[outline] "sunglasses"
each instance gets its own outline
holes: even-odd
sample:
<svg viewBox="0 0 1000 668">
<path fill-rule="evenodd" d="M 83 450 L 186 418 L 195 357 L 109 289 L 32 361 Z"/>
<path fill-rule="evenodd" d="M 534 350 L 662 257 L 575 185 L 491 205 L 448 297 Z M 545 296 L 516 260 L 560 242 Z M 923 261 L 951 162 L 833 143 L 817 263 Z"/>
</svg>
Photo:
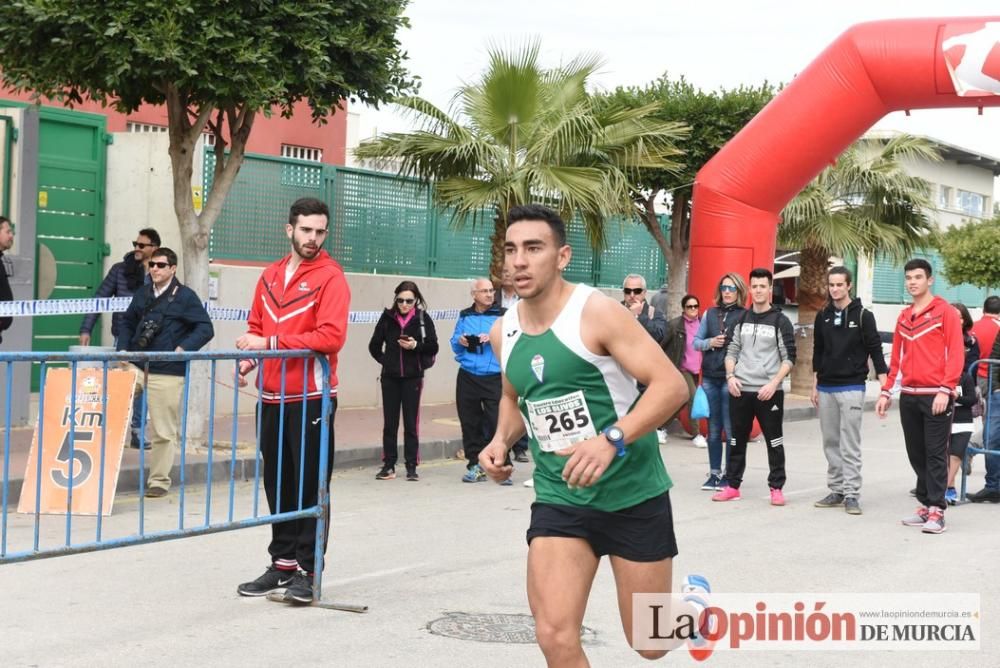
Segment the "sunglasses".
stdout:
<svg viewBox="0 0 1000 668">
<path fill-rule="evenodd" d="M 623 288 L 623 293 L 626 295 L 637 295 L 641 294 L 646 290 L 643 288 Z"/>
<path fill-rule="evenodd" d="M 149 264 L 150 267 L 153 268 L 165 269 L 171 266 L 168 262 L 162 262 L 150 261 Z"/>
<path fill-rule="evenodd" d="M 413 304 L 416 300 L 412 298 L 398 298 L 395 300 L 397 304 Z"/>
<path fill-rule="evenodd" d="M 697 309 L 699 308 L 699 304 L 689 304 L 684 306 L 685 309 Z"/>
<path fill-rule="evenodd" d="M 720 287 L 720 291 L 723 292 L 737 292 L 737 290 L 736 286 L 722 285 Z"/>
<path fill-rule="evenodd" d="M 148 243 L 150 244 L 133 241 L 132 244 L 134 248 L 140 250 L 144 249 L 148 247 L 155 247 L 155 244 Z"/>
</svg>

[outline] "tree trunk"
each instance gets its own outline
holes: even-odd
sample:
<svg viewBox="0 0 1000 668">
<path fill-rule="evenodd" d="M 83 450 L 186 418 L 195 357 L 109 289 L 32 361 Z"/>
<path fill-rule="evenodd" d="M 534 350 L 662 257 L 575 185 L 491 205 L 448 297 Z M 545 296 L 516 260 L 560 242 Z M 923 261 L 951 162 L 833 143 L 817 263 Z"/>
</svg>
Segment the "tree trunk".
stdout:
<svg viewBox="0 0 1000 668">
<path fill-rule="evenodd" d="M 827 278 L 829 250 L 808 245 L 800 250 L 800 275 L 797 297 L 799 306 L 796 337 L 797 359 L 791 374 L 791 393 L 809 397 L 813 386 L 813 374 L 812 367 L 814 332 L 813 327 L 816 315 L 823 307 L 827 300 Z"/>
<path fill-rule="evenodd" d="M 668 265 L 668 274 L 666 278 L 668 285 L 668 293 L 675 280 L 681 280 L 686 286 L 686 262 L 676 262 L 670 240 L 665 237 L 659 223 L 655 210 L 654 202 L 660 191 L 655 191 L 642 200 L 642 210 L 639 216 L 642 223 L 654 239 Z M 647 287 L 651 293 L 659 289 L 661 278 L 655 277 L 656 284 L 648 284 Z M 682 274 L 679 278 L 675 279 L 674 273 L 677 263 L 683 267 Z M 678 302 L 681 295 L 677 296 Z"/>
<path fill-rule="evenodd" d="M 182 91 L 168 85 L 166 89 L 166 103 L 168 114 L 169 154 L 171 162 L 175 213 L 181 235 L 184 266 L 184 283 L 206 301 L 208 296 L 209 258 L 208 253 L 210 230 L 221 211 L 222 205 L 234 182 L 243 160 L 246 143 L 255 115 L 253 110 L 231 108 L 219 111 L 219 118 L 214 129 L 216 137 L 216 166 L 212 190 L 200 215 L 195 212 L 192 196 L 192 187 L 194 148 L 209 119 L 211 108 L 199 110 L 192 122 L 187 99 Z M 210 363 L 191 363 L 188 400 L 187 442 L 190 447 L 204 445 L 208 417 Z M 230 154 L 226 156 L 222 129 L 223 117 L 229 120 Z M 233 342 L 216 342 L 215 348 L 234 349 Z"/>
<path fill-rule="evenodd" d="M 675 191 L 673 195 L 673 204 L 671 212 L 670 252 L 667 258 L 669 264 L 668 269 L 667 314 L 668 319 L 676 318 L 682 314 L 682 298 L 687 292 L 688 266 L 688 255 L 690 234 L 689 195 L 684 191 Z"/>
<path fill-rule="evenodd" d="M 491 258 L 489 270 L 489 277 L 494 286 L 500 286 L 505 260 L 505 255 L 504 251 L 506 230 L 506 218 L 502 215 L 498 209 L 494 219 L 494 231 L 491 237 Z"/>
</svg>

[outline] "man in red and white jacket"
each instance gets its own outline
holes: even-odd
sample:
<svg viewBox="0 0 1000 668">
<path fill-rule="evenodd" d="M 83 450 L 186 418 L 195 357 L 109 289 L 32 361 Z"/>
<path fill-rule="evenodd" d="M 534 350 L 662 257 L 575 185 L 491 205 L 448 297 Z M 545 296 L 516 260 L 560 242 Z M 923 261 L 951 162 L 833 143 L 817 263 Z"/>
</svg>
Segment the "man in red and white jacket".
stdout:
<svg viewBox="0 0 1000 668">
<path fill-rule="evenodd" d="M 904 266 L 906 288 L 914 302 L 901 312 L 895 327 L 889 372 L 876 407 L 877 414 L 884 419 L 891 401 L 891 394 L 899 374 L 901 379 L 900 415 L 908 458 L 917 478 L 916 495 L 921 504 L 914 514 L 901 520 L 905 526 L 921 526 L 924 533 L 941 533 L 945 531 L 944 514 L 948 467 L 948 450 L 956 389 L 964 366 L 964 348 L 960 316 L 952 305 L 929 291 L 933 282 L 931 266 L 925 259 L 913 259 Z"/>
<path fill-rule="evenodd" d="M 265 269 L 258 281 L 248 319 L 248 331 L 235 342 L 240 350 L 311 350 L 325 355 L 329 365 L 329 384 L 332 406 L 336 411 L 337 359 L 346 339 L 350 292 L 342 268 L 322 248 L 328 231 L 329 210 L 323 201 L 305 197 L 293 203 L 286 228 L 293 252 Z M 328 489 L 334 458 L 333 412 L 330 419 L 327 443 L 320 443 L 322 423 L 322 368 L 315 360 L 309 359 L 265 360 L 257 379 L 262 399 L 260 410 L 260 446 L 264 467 L 264 486 L 271 514 L 314 506 L 318 496 L 319 459 L 322 447 L 328 449 L 327 467 L 323 480 Z M 308 604 L 313 599 L 312 576 L 324 564 L 315 562 L 316 520 L 311 518 L 272 523 L 271 565 L 258 579 L 238 586 L 240 596 L 263 596 L 283 589 L 286 602 Z M 240 361 L 240 380 L 256 366 L 255 360 Z M 302 472 L 301 507 L 299 500 L 300 468 Z M 281 495 L 278 499 L 279 467 Z M 282 366 L 286 377 L 282 386 Z"/>
</svg>

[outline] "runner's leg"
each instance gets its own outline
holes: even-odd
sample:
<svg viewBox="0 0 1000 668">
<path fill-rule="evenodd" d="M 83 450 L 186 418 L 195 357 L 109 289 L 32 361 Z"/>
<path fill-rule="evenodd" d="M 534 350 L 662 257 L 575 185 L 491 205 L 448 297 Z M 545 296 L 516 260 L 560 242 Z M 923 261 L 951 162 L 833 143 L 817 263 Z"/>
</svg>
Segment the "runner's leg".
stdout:
<svg viewBox="0 0 1000 668">
<path fill-rule="evenodd" d="M 666 594 L 671 592 L 672 566 L 672 558 L 654 562 L 639 562 L 627 560 L 621 557 L 611 556 L 610 560 L 616 583 L 620 617 L 627 641 L 632 647 L 632 615 L 633 595 L 639 593 L 661 593 Z M 659 659 L 667 654 L 667 650 L 636 650 L 640 655 L 647 659 Z"/>
<path fill-rule="evenodd" d="M 591 587 L 599 562 L 590 545 L 581 538 L 540 536 L 533 539 L 529 545 L 527 588 L 530 609 L 535 620 L 537 641 L 550 667 L 573 668 L 589 666 L 581 644 L 580 631 Z"/>
</svg>

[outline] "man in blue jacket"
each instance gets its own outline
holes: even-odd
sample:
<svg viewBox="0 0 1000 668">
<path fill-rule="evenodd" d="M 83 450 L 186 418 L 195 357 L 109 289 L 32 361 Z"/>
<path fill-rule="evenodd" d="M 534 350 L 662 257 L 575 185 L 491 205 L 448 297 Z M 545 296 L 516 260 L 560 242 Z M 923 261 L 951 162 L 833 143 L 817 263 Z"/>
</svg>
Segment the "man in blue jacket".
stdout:
<svg viewBox="0 0 1000 668">
<path fill-rule="evenodd" d="M 494 303 L 494 287 L 488 279 L 480 278 L 474 281 L 471 290 L 473 305 L 461 311 L 450 343 L 460 367 L 457 378 L 456 403 L 461 426 L 464 452 L 468 462 L 467 471 L 461 480 L 471 483 L 487 481 L 486 475 L 478 463 L 479 453 L 495 434 L 502 386 L 499 363 L 490 345 L 489 332 L 493 324 L 506 310 Z"/>
<path fill-rule="evenodd" d="M 170 248 L 161 247 L 154 252 L 149 261 L 150 282 L 137 292 L 120 322 L 116 347 L 118 351 L 155 352 L 173 351 L 178 352 L 199 350 L 213 338 L 214 332 L 209 316 L 197 294 L 176 279 L 177 256 Z M 138 367 L 140 372 L 137 382 L 147 394 L 147 403 L 153 435 L 146 492 L 147 497 L 163 497 L 168 493 L 171 483 L 170 473 L 173 464 L 174 450 L 180 431 L 180 401 L 185 379 L 185 361 L 156 361 Z"/>
</svg>

